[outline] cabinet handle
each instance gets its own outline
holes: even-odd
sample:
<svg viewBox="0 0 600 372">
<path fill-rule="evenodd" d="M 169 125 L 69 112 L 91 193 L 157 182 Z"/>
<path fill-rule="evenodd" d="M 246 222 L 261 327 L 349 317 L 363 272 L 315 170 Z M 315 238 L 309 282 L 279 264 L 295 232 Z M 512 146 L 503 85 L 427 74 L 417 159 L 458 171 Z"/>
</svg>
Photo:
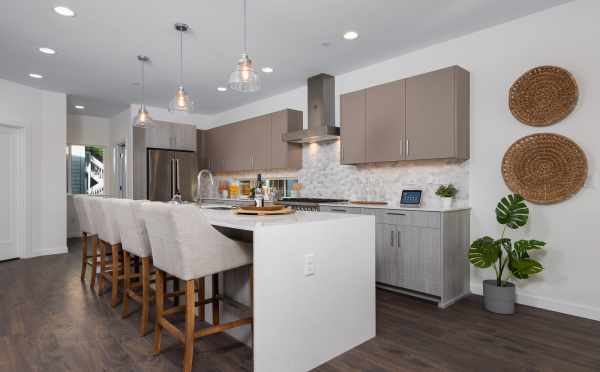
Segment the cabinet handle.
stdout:
<svg viewBox="0 0 600 372">
<path fill-rule="evenodd" d="M 254 169 L 254 156 L 251 156 L 251 168 Z"/>
<path fill-rule="evenodd" d="M 393 247 L 394 245 L 394 231 L 390 231 L 390 246 Z"/>
<path fill-rule="evenodd" d="M 400 236 L 401 232 L 399 231 L 397 231 L 397 244 L 398 248 L 401 248 L 401 234 Z"/>
<path fill-rule="evenodd" d="M 331 209 L 332 212 L 339 212 L 346 213 L 347 211 L 343 209 Z"/>
<path fill-rule="evenodd" d="M 410 152 L 409 151 L 409 140 L 407 137 L 406 142 L 406 156 L 408 157 Z"/>
<path fill-rule="evenodd" d="M 401 213 L 387 212 L 386 214 L 390 215 L 405 216 L 407 215 L 403 213 Z"/>
</svg>

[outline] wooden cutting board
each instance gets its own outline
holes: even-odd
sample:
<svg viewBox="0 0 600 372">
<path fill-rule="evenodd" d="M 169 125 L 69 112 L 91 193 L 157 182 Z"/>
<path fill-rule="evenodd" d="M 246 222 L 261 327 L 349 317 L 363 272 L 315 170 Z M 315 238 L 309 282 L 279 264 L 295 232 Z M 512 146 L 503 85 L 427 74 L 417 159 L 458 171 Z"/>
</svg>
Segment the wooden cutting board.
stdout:
<svg viewBox="0 0 600 372">
<path fill-rule="evenodd" d="M 265 215 L 279 215 L 290 214 L 295 212 L 295 210 L 289 207 L 265 207 L 261 208 L 253 207 L 242 207 L 233 209 L 233 214 L 254 215 L 260 216 Z"/>
</svg>

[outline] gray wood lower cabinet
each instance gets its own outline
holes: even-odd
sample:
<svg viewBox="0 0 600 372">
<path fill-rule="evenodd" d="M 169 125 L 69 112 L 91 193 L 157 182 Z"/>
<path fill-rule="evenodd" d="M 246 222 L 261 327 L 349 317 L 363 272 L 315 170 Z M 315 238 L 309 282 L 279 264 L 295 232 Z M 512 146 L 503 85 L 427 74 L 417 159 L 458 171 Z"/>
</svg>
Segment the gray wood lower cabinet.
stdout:
<svg viewBox="0 0 600 372">
<path fill-rule="evenodd" d="M 467 253 L 469 242 L 469 210 L 431 212 L 407 210 L 391 210 L 370 208 L 321 206 L 321 212 L 358 213 L 376 216 L 376 282 L 379 287 L 435 301 L 441 307 L 446 307 L 462 297 L 470 293 L 469 272 Z"/>
</svg>

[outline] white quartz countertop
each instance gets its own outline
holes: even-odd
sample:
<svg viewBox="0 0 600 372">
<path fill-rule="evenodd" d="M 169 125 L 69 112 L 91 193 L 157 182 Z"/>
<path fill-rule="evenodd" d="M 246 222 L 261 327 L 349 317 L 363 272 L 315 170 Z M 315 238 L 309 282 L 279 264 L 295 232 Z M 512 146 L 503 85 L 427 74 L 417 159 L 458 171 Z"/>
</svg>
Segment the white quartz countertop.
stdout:
<svg viewBox="0 0 600 372">
<path fill-rule="evenodd" d="M 202 208 L 208 220 L 211 225 L 248 231 L 253 231 L 260 226 L 277 226 L 299 224 L 316 223 L 335 220 L 358 218 L 371 218 L 371 216 L 357 215 L 351 215 L 328 213 L 297 211 L 295 213 L 284 215 L 267 215 L 263 216 L 243 215 L 236 214 L 231 210 L 220 210 L 210 209 L 216 205 L 204 204 L 198 207 Z"/>
<path fill-rule="evenodd" d="M 406 206 L 402 206 L 398 203 L 389 202 L 385 205 L 373 204 L 355 204 L 348 202 L 341 203 L 320 203 L 321 206 L 339 207 L 350 208 L 361 208 L 378 209 L 397 210 L 416 211 L 439 212 L 449 212 L 467 210 L 472 209 L 469 207 L 462 207 L 458 206 L 447 209 L 445 209 L 440 206 L 404 207 Z"/>
</svg>

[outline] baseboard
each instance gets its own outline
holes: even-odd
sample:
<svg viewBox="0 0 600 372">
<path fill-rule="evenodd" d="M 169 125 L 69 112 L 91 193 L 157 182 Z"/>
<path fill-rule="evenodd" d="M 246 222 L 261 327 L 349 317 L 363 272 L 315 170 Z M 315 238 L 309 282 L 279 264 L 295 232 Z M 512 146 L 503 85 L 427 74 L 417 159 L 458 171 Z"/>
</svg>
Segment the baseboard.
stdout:
<svg viewBox="0 0 600 372">
<path fill-rule="evenodd" d="M 67 246 L 61 246 L 61 247 L 46 249 L 41 249 L 31 253 L 27 258 L 32 258 L 42 256 L 51 255 L 64 254 L 68 253 L 68 249 Z"/>
<path fill-rule="evenodd" d="M 557 312 L 589 319 L 600 321 L 600 308 L 596 308 L 588 306 L 559 301 L 545 297 L 537 296 L 519 292 L 517 288 L 516 297 L 516 302 L 520 304 Z M 477 283 L 471 282 L 471 292 L 474 294 L 483 295 L 483 287 L 482 283 Z"/>
</svg>

